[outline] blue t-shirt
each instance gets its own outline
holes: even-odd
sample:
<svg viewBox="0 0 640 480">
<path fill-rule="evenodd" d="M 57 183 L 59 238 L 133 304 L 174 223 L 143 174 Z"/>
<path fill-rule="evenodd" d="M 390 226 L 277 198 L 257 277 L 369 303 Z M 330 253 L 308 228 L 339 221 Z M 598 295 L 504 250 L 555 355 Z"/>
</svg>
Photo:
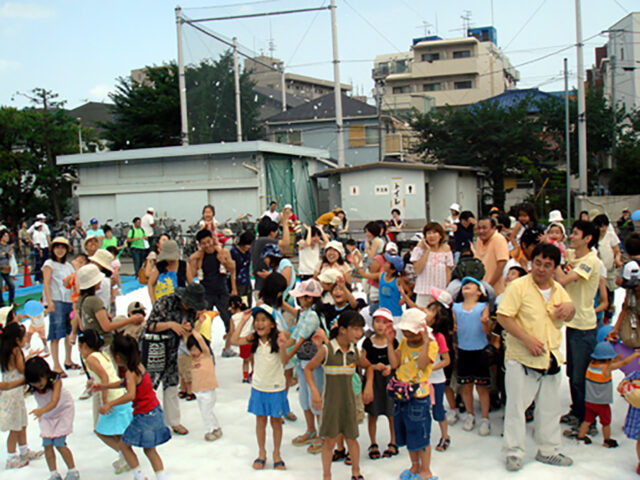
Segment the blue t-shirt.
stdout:
<svg viewBox="0 0 640 480">
<path fill-rule="evenodd" d="M 453 310 L 456 316 L 457 326 L 458 348 L 466 351 L 483 350 L 488 344 L 487 335 L 483 332 L 481 320 L 482 313 L 487 304 L 479 301 L 473 309 L 469 311 L 464 309 L 461 302 L 453 304 Z"/>
<path fill-rule="evenodd" d="M 283 298 L 286 298 L 290 290 L 295 286 L 296 280 L 296 274 L 295 269 L 292 264 L 290 260 L 284 258 L 280 260 L 278 268 L 276 273 L 282 273 L 283 270 L 288 267 L 291 267 L 291 278 L 287 287 L 283 294 Z"/>
<path fill-rule="evenodd" d="M 385 273 L 383 272 L 380 277 L 379 284 L 379 306 L 382 308 L 387 308 L 393 316 L 402 316 L 402 307 L 399 303 L 401 298 L 401 294 L 397 285 L 397 276 L 391 281 L 387 282 L 385 278 Z"/>
<path fill-rule="evenodd" d="M 246 253 L 242 253 L 235 245 L 231 250 L 230 254 L 236 265 L 236 285 L 250 285 L 251 281 L 250 276 L 251 250 L 250 248 Z"/>
</svg>

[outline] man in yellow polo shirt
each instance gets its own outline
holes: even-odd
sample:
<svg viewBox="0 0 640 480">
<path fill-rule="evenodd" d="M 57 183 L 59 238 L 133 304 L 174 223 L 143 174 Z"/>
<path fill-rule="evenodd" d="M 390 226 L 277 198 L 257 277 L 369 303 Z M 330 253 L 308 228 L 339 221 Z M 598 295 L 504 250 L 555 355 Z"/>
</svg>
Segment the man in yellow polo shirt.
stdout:
<svg viewBox="0 0 640 480">
<path fill-rule="evenodd" d="M 535 400 L 535 439 L 538 449 L 535 459 L 543 463 L 558 466 L 569 466 L 574 462 L 559 452 L 561 441 L 561 431 L 559 422 L 561 414 L 561 403 L 559 395 L 560 377 L 559 373 L 563 358 L 560 348 L 562 339 L 561 328 L 573 317 L 575 310 L 568 294 L 560 284 L 553 280 L 554 271 L 560 262 L 561 256 L 559 249 L 551 244 L 539 244 L 534 248 L 531 258 L 531 273 L 510 283 L 498 307 L 498 321 L 507 333 L 505 344 L 505 383 L 507 399 L 504 423 L 504 450 L 506 454 L 506 468 L 510 471 L 521 470 L 523 463 L 526 433 L 525 410 Z"/>
<path fill-rule="evenodd" d="M 573 226 L 572 232 L 570 236 L 570 249 L 566 252 L 567 264 L 567 271 L 557 268 L 555 279 L 565 287 L 574 304 L 576 311 L 574 318 L 566 327 L 567 367 L 566 371 L 570 381 L 570 390 L 572 402 L 570 412 L 562 417 L 561 421 L 575 427 L 579 426 L 584 419 L 585 411 L 585 376 L 596 342 L 597 320 L 594 305 L 594 301 L 599 284 L 601 262 L 596 253 L 591 249 L 597 245 L 599 237 L 599 232 L 592 222 L 584 221 L 576 221 Z"/>
</svg>

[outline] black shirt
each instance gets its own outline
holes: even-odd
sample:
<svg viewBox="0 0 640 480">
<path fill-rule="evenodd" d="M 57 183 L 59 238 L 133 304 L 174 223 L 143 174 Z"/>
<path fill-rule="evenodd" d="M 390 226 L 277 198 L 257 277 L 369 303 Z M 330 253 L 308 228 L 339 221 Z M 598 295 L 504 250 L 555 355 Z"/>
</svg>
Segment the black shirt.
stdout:
<svg viewBox="0 0 640 480">
<path fill-rule="evenodd" d="M 385 365 L 389 365 L 388 352 L 388 347 L 379 347 L 374 345 L 370 338 L 366 338 L 362 344 L 362 348 L 366 353 L 367 359 L 370 363 L 374 364 L 381 363 Z M 398 348 L 399 342 L 394 338 L 393 343 L 394 350 Z"/>
<path fill-rule="evenodd" d="M 455 242 L 454 251 L 456 252 L 460 252 L 464 250 L 471 250 L 471 244 L 473 241 L 474 231 L 474 227 L 471 223 L 468 228 L 464 228 L 460 222 L 456 226 L 456 230 L 454 233 L 454 244 Z"/>
<path fill-rule="evenodd" d="M 260 291 L 264 282 L 264 279 L 257 275 L 257 272 L 269 269 L 264 262 L 261 255 L 264 248 L 267 244 L 278 244 L 278 239 L 269 237 L 259 237 L 254 242 L 251 249 L 251 256 L 252 270 L 255 280 L 254 290 Z"/>
<path fill-rule="evenodd" d="M 205 287 L 205 292 L 209 295 L 222 295 L 227 293 L 226 280 L 226 275 L 220 273 L 220 261 L 218 260 L 217 253 L 209 254 L 205 253 L 202 262 L 203 278 L 200 283 Z"/>
</svg>

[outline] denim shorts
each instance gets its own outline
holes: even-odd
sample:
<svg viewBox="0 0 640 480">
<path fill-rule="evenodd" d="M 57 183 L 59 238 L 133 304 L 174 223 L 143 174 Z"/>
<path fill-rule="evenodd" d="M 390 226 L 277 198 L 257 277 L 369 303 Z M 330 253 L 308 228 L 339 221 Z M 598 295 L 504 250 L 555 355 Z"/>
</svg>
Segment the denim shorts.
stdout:
<svg viewBox="0 0 640 480">
<path fill-rule="evenodd" d="M 73 310 L 73 304 L 69 302 L 54 301 L 55 312 L 49 314 L 49 327 L 47 341 L 64 339 L 64 338 L 71 333 L 71 324 L 70 315 Z"/>
<path fill-rule="evenodd" d="M 66 446 L 66 436 L 59 436 L 61 437 L 49 438 L 44 438 L 42 439 L 42 443 L 43 447 L 51 446 L 59 448 L 62 447 Z"/>
<path fill-rule="evenodd" d="M 432 409 L 433 419 L 438 422 L 445 421 L 446 415 L 444 404 L 444 400 L 445 382 L 437 384 L 432 384 L 434 390 L 435 404 L 433 404 Z"/>
<path fill-rule="evenodd" d="M 410 452 L 423 450 L 430 445 L 431 418 L 430 410 L 431 406 L 430 396 L 422 398 L 415 398 L 408 402 L 402 403 L 396 401 L 394 407 L 394 428 L 396 436 L 396 443 L 400 446 L 406 446 Z"/>
</svg>

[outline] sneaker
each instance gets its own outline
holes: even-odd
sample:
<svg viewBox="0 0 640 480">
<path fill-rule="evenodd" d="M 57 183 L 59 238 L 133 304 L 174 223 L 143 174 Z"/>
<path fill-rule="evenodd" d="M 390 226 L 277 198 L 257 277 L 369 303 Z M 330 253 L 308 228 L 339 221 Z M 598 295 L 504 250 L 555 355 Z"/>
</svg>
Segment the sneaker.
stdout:
<svg viewBox="0 0 640 480">
<path fill-rule="evenodd" d="M 62 480 L 62 476 L 58 473 L 57 472 L 53 474 L 49 477 L 49 480 Z"/>
<path fill-rule="evenodd" d="M 78 471 L 70 472 L 72 471 L 68 472 L 64 478 L 64 480 L 79 480 L 80 478 L 79 472 Z"/>
<path fill-rule="evenodd" d="M 219 428 L 205 434 L 205 440 L 209 441 L 213 441 L 217 440 L 221 438 L 223 434 L 221 428 Z"/>
<path fill-rule="evenodd" d="M 91 398 L 92 394 L 91 389 L 89 388 L 85 388 L 82 394 L 78 397 L 80 401 L 81 400 L 85 400 Z"/>
<path fill-rule="evenodd" d="M 506 467 L 507 471 L 517 471 L 521 469 L 523 465 L 522 459 L 518 457 L 514 456 L 508 456 L 506 459 Z"/>
<path fill-rule="evenodd" d="M 307 448 L 307 453 L 314 454 L 321 453 L 323 447 L 323 443 L 322 439 L 317 439 L 311 443 Z"/>
<path fill-rule="evenodd" d="M 552 454 L 554 455 L 544 456 L 538 449 L 538 451 L 535 457 L 535 460 L 543 463 L 555 466 L 571 466 L 573 463 L 572 459 L 560 453 Z"/>
<path fill-rule="evenodd" d="M 31 450 L 27 450 L 27 451 L 24 455 L 22 454 L 21 453 L 20 458 L 24 459 L 29 461 L 37 459 L 43 456 L 44 454 L 44 450 L 35 451 Z"/>
<path fill-rule="evenodd" d="M 475 425 L 475 418 L 473 414 L 467 414 L 465 420 L 464 419 L 463 429 L 466 431 L 472 431 Z"/>
<path fill-rule="evenodd" d="M 21 468 L 29 464 L 29 460 L 16 455 L 8 459 L 7 460 L 6 465 L 6 469 L 14 469 Z"/>
<path fill-rule="evenodd" d="M 452 426 L 456 424 L 459 420 L 459 416 L 457 411 L 455 410 L 448 410 L 446 413 L 446 420 L 448 424 L 448 425 Z"/>
<path fill-rule="evenodd" d="M 124 473 L 131 470 L 125 458 L 122 456 L 112 463 L 116 476 L 117 475 Z"/>
<path fill-rule="evenodd" d="M 248 378 L 243 378 L 242 381 L 243 384 L 250 384 L 251 382 L 252 381 Z"/>
<path fill-rule="evenodd" d="M 563 423 L 569 425 L 573 427 L 579 427 L 580 422 L 578 418 L 574 415 L 571 413 L 570 413 L 563 415 L 560 419 L 560 423 Z"/>
<path fill-rule="evenodd" d="M 483 418 L 479 420 L 478 430 L 478 434 L 481 436 L 488 436 L 490 433 L 490 422 L 488 418 Z"/>
<path fill-rule="evenodd" d="M 222 357 L 227 358 L 234 357 L 238 355 L 233 349 L 229 348 L 225 349 L 223 349 L 222 353 Z"/>
</svg>

